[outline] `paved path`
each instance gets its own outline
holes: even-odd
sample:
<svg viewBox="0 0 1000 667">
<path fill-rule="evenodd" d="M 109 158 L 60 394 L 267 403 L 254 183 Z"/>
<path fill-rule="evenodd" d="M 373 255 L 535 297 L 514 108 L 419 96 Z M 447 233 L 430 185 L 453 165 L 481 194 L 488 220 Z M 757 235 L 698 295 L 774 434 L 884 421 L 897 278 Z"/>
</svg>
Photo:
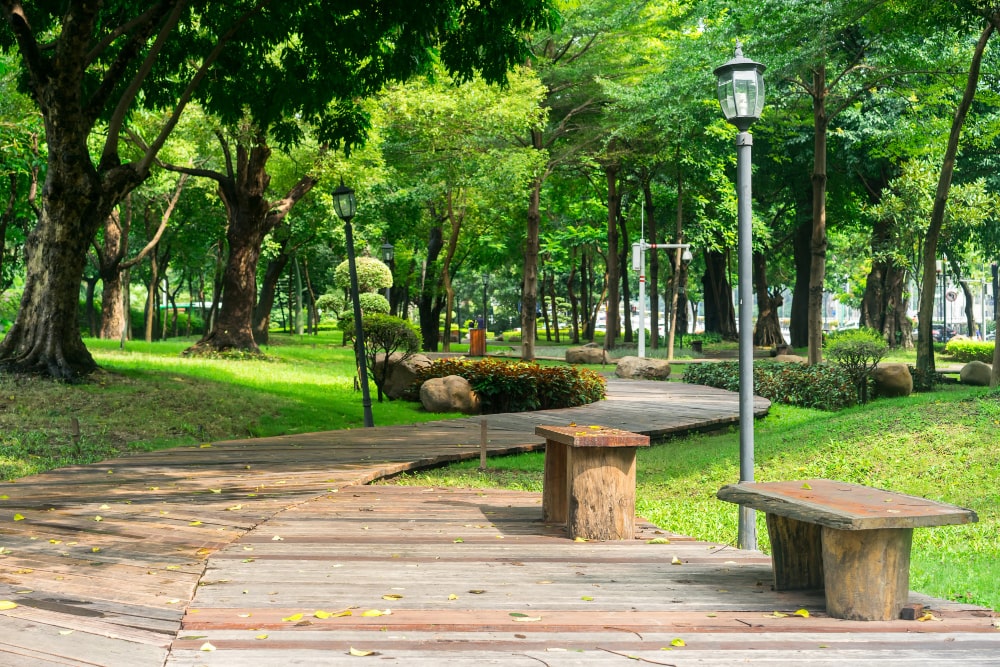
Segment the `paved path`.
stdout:
<svg viewBox="0 0 1000 667">
<path fill-rule="evenodd" d="M 412 425 L 224 442 L 146 454 L 39 475 L 4 486 L 0 501 L 0 598 L 19 606 L 0 612 L 0 665 L 314 665 L 352 663 L 345 640 L 406 664 L 513 663 L 506 643 L 530 636 L 536 640 L 528 664 L 607 664 L 617 649 L 656 626 L 671 634 L 680 617 L 657 616 L 667 608 L 645 609 L 643 600 L 697 598 L 701 607 L 675 610 L 698 618 L 691 632 L 715 629 L 730 594 L 714 587 L 737 562 L 754 595 L 766 594 L 767 564 L 759 555 L 701 543 L 674 553 L 687 567 L 669 566 L 643 542 L 577 545 L 544 529 L 538 519 L 538 494 L 475 493 L 430 499 L 429 491 L 352 486 L 415 467 L 478 455 L 481 418 Z M 535 424 L 591 423 L 656 434 L 717 427 L 737 420 L 737 397 L 727 392 L 675 383 L 610 381 L 608 401 L 571 410 L 488 417 L 489 450 L 493 453 L 539 448 Z M 999 648 L 988 613 L 936 601 L 939 614 L 950 614 L 948 632 L 929 640 L 944 647 L 936 658 L 963 658 Z M 552 644 L 539 631 L 573 633 L 596 625 L 625 628 L 613 642 L 580 654 L 552 655 L 550 649 L 598 645 L 580 635 L 552 635 Z M 761 608 L 811 604 L 805 600 L 763 596 L 748 616 L 730 621 L 755 633 L 764 626 L 756 617 Z M 518 621 L 508 613 L 515 607 L 549 608 L 554 604 L 567 615 L 558 623 Z M 553 567 L 587 585 L 553 588 L 538 582 L 559 580 Z M 522 588 L 508 589 L 506 607 L 479 590 L 501 590 L 514 579 Z M 374 605 L 398 610 L 390 618 L 358 616 Z M 350 616 L 316 617 L 315 610 L 340 611 L 357 606 Z M 475 652 L 441 655 L 441 647 L 472 646 Z M 460 600 L 430 599 L 430 590 L 446 595 L 453 589 Z M 380 598 L 413 585 L 418 592 L 404 590 L 397 602 Z M 607 600 L 588 594 L 594 583 L 607 591 Z M 478 544 L 491 547 L 457 554 L 453 550 Z M 458 610 L 449 620 L 429 614 Z M 411 631 L 426 642 L 407 645 Z M 392 498 L 392 511 L 381 512 L 386 498 Z M 811 636 L 802 645 L 828 641 Z M 679 547 L 691 540 L 672 537 Z"/>
</svg>

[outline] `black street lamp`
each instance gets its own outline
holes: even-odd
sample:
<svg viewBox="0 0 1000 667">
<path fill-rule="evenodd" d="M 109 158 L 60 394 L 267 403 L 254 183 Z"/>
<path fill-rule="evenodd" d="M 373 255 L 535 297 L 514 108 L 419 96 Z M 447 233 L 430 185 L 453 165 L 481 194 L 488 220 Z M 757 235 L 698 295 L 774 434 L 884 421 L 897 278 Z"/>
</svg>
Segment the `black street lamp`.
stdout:
<svg viewBox="0 0 1000 667">
<path fill-rule="evenodd" d="M 393 267 L 394 253 L 394 246 L 386 241 L 381 247 L 382 259 L 392 272 Z M 385 294 L 386 300 L 391 303 L 391 285 L 386 287 Z"/>
<path fill-rule="evenodd" d="M 345 186 L 341 177 L 341 184 L 332 192 L 334 207 L 337 214 L 344 222 L 345 236 L 348 259 L 351 297 L 353 306 L 355 334 L 355 352 L 362 394 L 362 402 L 365 427 L 374 427 L 371 399 L 369 389 L 363 338 L 362 315 L 359 297 L 359 290 L 351 221 L 356 211 L 356 202 L 353 189 Z"/>
<path fill-rule="evenodd" d="M 715 70 L 718 98 L 725 119 L 739 130 L 736 138 L 737 156 L 739 313 L 739 402 L 740 424 L 740 482 L 754 482 L 753 384 L 752 261 L 751 159 L 752 137 L 747 130 L 759 118 L 764 106 L 764 88 L 762 74 L 766 66 L 743 57 L 741 44 L 737 41 L 733 58 Z M 738 530 L 738 547 L 756 550 L 756 524 L 753 510 L 741 506 Z"/>
</svg>

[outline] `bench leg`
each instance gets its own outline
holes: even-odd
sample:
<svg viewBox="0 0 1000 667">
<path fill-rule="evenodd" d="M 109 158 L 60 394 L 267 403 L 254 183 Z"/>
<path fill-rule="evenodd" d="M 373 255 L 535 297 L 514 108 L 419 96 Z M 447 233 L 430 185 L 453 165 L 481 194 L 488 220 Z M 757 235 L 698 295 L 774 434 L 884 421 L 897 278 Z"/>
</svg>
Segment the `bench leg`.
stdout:
<svg viewBox="0 0 1000 667">
<path fill-rule="evenodd" d="M 569 467 L 569 512 L 568 531 L 571 538 L 579 537 L 596 540 L 616 540 L 633 539 L 635 534 L 635 447 L 598 448 L 594 447 L 575 447 L 570 450 L 567 458 Z"/>
<path fill-rule="evenodd" d="M 824 588 L 823 559 L 820 525 L 772 514 L 766 514 L 767 527 L 772 549 L 772 557 L 775 591 L 820 589 Z"/>
<path fill-rule="evenodd" d="M 909 597 L 909 565 L 912 536 L 912 528 L 849 531 L 823 527 L 822 533 L 823 562 L 827 613 L 832 617 L 853 620 L 896 620 Z"/>
<path fill-rule="evenodd" d="M 547 523 L 566 524 L 568 520 L 568 488 L 567 465 L 568 446 L 552 440 L 546 440 L 543 485 L 543 521 Z"/>
</svg>

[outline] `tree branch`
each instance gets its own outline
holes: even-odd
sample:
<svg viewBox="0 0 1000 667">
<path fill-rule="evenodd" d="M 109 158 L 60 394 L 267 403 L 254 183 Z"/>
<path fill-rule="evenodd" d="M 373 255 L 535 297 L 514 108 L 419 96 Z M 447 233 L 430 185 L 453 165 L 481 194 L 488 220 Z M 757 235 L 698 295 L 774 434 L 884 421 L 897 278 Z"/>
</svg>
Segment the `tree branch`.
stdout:
<svg viewBox="0 0 1000 667">
<path fill-rule="evenodd" d="M 162 215 L 159 226 L 154 236 L 140 252 L 137 256 L 120 264 L 120 270 L 128 269 L 136 265 L 140 262 L 156 247 L 159 242 L 178 201 L 184 186 L 189 176 L 187 173 L 181 175 L 178 181 L 173 194 L 168 202 L 168 206 Z"/>
</svg>

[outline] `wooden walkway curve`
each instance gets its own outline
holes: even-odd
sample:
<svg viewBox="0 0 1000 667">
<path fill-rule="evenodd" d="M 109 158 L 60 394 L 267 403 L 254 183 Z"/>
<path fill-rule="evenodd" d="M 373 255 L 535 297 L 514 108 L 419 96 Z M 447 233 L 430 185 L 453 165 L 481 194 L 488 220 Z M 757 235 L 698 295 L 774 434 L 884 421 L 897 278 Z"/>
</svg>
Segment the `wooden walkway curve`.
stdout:
<svg viewBox="0 0 1000 667">
<path fill-rule="evenodd" d="M 479 454 L 480 417 L 415 425 L 213 443 L 63 469 L 5 484 L 0 495 L 0 599 L 18 604 L 0 612 L 0 665 L 353 665 L 350 649 L 373 651 L 400 664 L 628 664 L 634 654 L 653 664 L 719 664 L 752 655 L 763 664 L 786 664 L 792 655 L 818 654 L 840 664 L 883 654 L 967 664 L 986 664 L 1000 653 L 992 612 L 928 599 L 943 622 L 850 625 L 823 618 L 821 599 L 768 591 L 769 563 L 762 555 L 696 542 L 644 524 L 640 539 L 624 543 L 574 543 L 541 525 L 538 494 L 425 490 L 357 486 L 408 469 Z M 542 443 L 532 432 L 537 424 L 595 423 L 655 435 L 721 426 L 738 420 L 735 394 L 677 383 L 611 382 L 608 401 L 571 410 L 488 417 L 491 453 L 534 449 Z M 809 619 L 764 618 L 761 612 L 794 608 L 815 611 Z M 686 636 L 688 646 L 664 652 L 676 635 Z M 647 545 L 652 537 L 669 537 L 670 545 Z M 361 615 L 371 608 L 393 613 L 377 617 Z"/>
</svg>

